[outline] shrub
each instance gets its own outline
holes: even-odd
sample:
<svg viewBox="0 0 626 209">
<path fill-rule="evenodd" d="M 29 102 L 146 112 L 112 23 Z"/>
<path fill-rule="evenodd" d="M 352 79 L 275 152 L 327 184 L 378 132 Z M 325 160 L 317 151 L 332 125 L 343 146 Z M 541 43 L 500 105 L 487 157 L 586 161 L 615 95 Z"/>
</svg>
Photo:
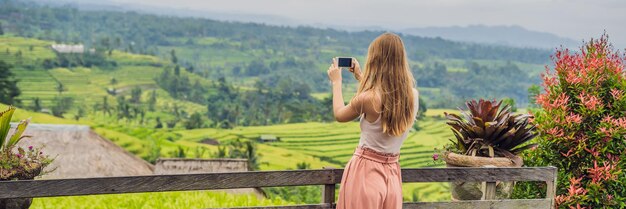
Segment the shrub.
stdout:
<svg viewBox="0 0 626 209">
<path fill-rule="evenodd" d="M 626 134 L 626 82 L 623 63 L 625 57 L 612 49 L 605 34 L 599 39 L 593 39 L 582 47 L 580 52 L 572 52 L 567 49 L 559 49 L 552 58 L 554 63 L 553 69 L 548 68 L 546 73 L 542 75 L 544 91 L 536 97 L 536 103 L 542 108 L 533 112 L 540 136 L 537 141 L 539 145 L 536 150 L 525 152 L 529 166 L 542 166 L 553 165 L 559 169 L 556 203 L 559 208 L 626 208 L 626 175 L 622 170 L 626 165 L 626 144 L 624 134 Z M 546 189 L 535 184 L 519 184 L 517 195 L 525 197 L 541 195 L 539 191 Z"/>
</svg>

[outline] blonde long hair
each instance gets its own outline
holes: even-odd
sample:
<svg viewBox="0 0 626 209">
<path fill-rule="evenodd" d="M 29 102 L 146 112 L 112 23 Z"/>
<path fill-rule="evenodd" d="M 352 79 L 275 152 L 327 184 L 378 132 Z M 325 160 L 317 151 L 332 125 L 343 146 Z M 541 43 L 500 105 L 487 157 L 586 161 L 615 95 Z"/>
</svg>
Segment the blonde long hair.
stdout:
<svg viewBox="0 0 626 209">
<path fill-rule="evenodd" d="M 375 39 L 369 46 L 365 69 L 358 88 L 357 95 L 363 92 L 371 90 L 376 94 L 380 94 L 382 108 L 381 117 L 383 132 L 395 136 L 403 134 L 413 123 L 415 116 L 415 104 L 413 89 L 415 86 L 415 80 L 410 70 L 403 42 L 398 35 L 391 33 L 384 33 Z"/>
</svg>

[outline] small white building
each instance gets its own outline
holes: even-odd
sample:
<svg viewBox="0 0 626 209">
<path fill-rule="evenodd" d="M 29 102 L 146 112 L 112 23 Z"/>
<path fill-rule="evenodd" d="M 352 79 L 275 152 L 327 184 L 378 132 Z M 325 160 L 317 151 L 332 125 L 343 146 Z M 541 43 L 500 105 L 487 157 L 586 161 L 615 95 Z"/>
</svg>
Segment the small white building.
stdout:
<svg viewBox="0 0 626 209">
<path fill-rule="evenodd" d="M 51 45 L 51 47 L 55 52 L 60 53 L 83 53 L 85 52 L 85 48 L 84 45 L 80 44 L 76 45 L 56 44 Z"/>
</svg>

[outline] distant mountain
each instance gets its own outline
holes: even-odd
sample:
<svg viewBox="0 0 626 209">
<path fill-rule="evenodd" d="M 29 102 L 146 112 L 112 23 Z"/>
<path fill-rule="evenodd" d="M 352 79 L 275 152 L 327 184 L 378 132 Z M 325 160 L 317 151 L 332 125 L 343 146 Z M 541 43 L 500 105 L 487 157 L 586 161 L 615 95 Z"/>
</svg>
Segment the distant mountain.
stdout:
<svg viewBox="0 0 626 209">
<path fill-rule="evenodd" d="M 519 26 L 496 26 L 474 25 L 463 27 L 458 26 L 446 27 L 434 27 L 410 28 L 397 31 L 400 32 L 417 36 L 434 37 L 440 37 L 444 39 L 466 42 L 484 43 L 491 44 L 504 45 L 518 47 L 527 47 L 538 48 L 553 49 L 562 45 L 566 47 L 576 47 L 580 45 L 580 42 L 569 38 L 560 37 L 551 33 L 532 31 Z"/>
<path fill-rule="evenodd" d="M 449 40 L 475 43 L 500 45 L 518 47 L 524 47 L 546 49 L 553 49 L 562 45 L 566 47 L 575 48 L 579 46 L 581 42 L 568 38 L 560 37 L 550 33 L 529 30 L 519 26 L 495 26 L 473 25 L 463 27 L 459 26 L 443 27 L 433 27 L 411 28 L 395 30 L 389 28 L 378 26 L 354 26 L 340 25 L 324 23 L 312 23 L 306 24 L 290 18 L 278 15 L 258 14 L 252 14 L 232 12 L 212 11 L 201 10 L 194 8 L 174 8 L 155 6 L 140 3 L 130 2 L 123 2 L 108 0 L 30 0 L 41 4 L 56 6 L 69 6 L 84 10 L 100 11 L 104 10 L 109 11 L 133 11 L 141 13 L 165 15 L 169 16 L 188 17 L 206 18 L 223 21 L 248 22 L 260 23 L 272 25 L 298 27 L 299 26 L 309 26 L 319 28 L 330 28 L 352 32 L 363 31 L 394 31 L 410 35 L 426 37 L 438 37 Z"/>
</svg>

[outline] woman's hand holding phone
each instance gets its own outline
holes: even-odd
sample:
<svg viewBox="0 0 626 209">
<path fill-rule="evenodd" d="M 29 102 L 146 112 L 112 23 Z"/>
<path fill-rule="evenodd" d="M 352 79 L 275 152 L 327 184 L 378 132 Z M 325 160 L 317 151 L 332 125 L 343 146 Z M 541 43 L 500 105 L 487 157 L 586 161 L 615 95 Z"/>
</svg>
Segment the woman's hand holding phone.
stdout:
<svg viewBox="0 0 626 209">
<path fill-rule="evenodd" d="M 360 81 L 361 77 L 362 74 L 360 65 L 356 58 L 352 58 L 352 65 L 349 69 L 350 72 L 353 73 L 356 80 Z"/>
</svg>

